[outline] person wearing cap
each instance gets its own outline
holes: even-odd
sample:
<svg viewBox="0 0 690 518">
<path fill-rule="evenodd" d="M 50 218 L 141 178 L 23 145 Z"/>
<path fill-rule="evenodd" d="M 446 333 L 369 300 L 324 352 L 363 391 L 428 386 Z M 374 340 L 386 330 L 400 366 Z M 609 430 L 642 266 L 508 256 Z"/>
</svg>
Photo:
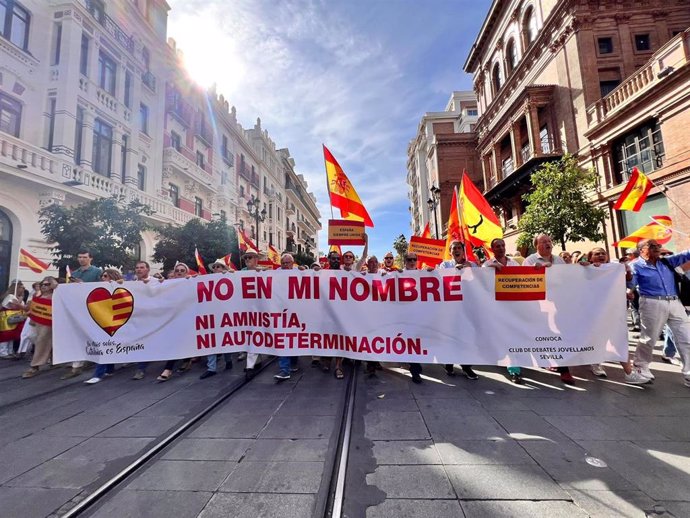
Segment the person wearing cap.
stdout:
<svg viewBox="0 0 690 518">
<path fill-rule="evenodd" d="M 262 362 L 258 353 L 247 352 L 245 371 L 247 379 L 251 379 L 262 366 Z M 259 271 L 258 263 L 259 257 L 256 251 L 249 249 L 242 255 L 245 265 L 242 269 L 242 271 Z"/>
<path fill-rule="evenodd" d="M 219 354 L 212 354 L 207 356 L 207 367 L 205 372 L 200 375 L 199 379 L 205 379 L 217 375 L 217 365 Z M 211 272 L 216 274 L 221 273 L 223 274 L 228 273 L 229 269 L 227 265 L 220 259 L 218 259 L 209 265 Z M 228 370 L 232 369 L 232 357 L 231 353 L 224 353 L 223 357 L 225 361 L 225 370 Z"/>
<path fill-rule="evenodd" d="M 321 264 L 317 261 L 315 262 L 314 262 L 310 265 L 310 269 L 315 271 L 319 271 L 322 269 Z"/>
<path fill-rule="evenodd" d="M 640 294 L 640 333 L 633 363 L 641 375 L 651 380 L 655 379 L 649 368 L 653 358 L 653 348 L 664 325 L 667 324 L 673 333 L 675 344 L 681 359 L 681 367 L 685 386 L 690 387 L 690 320 L 679 298 L 676 281 L 673 270 L 690 260 L 690 249 L 661 259 L 661 247 L 655 239 L 645 239 L 636 244 L 641 257 L 630 263 L 632 278 L 628 285 L 629 297 L 636 286 Z"/>
</svg>

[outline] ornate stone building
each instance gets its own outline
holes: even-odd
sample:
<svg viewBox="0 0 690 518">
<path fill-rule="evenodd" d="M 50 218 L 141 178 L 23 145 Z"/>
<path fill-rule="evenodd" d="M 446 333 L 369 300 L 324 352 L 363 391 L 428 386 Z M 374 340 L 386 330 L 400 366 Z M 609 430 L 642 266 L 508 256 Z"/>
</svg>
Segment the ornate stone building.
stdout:
<svg viewBox="0 0 690 518">
<path fill-rule="evenodd" d="M 477 125 L 478 145 L 486 187 L 486 198 L 502 213 L 509 251 L 514 249 L 517 223 L 525 208 L 521 196 L 531 187 L 530 176 L 544 162 L 558 159 L 566 152 L 577 155 L 583 165 L 596 165 L 606 192 L 601 194 L 600 203 L 607 204 L 616 194 L 602 162 L 593 159 L 593 153 L 602 156 L 602 149 L 614 144 L 605 139 L 592 148 L 592 105 L 604 97 L 617 96 L 640 80 L 637 74 L 667 42 L 690 25 L 690 11 L 686 2 L 679 0 L 562 0 L 555 2 L 543 0 L 494 0 L 463 68 L 473 75 L 480 115 Z M 609 219 L 606 223 L 607 243 L 620 236 L 619 225 Z"/>
</svg>

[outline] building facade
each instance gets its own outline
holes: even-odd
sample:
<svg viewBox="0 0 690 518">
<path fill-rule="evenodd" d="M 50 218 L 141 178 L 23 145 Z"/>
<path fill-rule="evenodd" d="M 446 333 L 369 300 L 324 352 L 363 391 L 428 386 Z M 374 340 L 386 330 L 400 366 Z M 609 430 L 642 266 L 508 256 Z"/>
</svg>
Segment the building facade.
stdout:
<svg viewBox="0 0 690 518">
<path fill-rule="evenodd" d="M 465 71 L 473 75 L 480 115 L 477 125 L 478 145 L 486 188 L 485 196 L 502 216 L 508 249 L 514 250 L 519 219 L 526 208 L 521 196 L 531 188 L 530 176 L 542 163 L 560 159 L 566 152 L 576 155 L 583 166 L 594 165 L 588 108 L 620 87 L 642 67 L 672 38 L 690 25 L 690 11 L 683 0 L 651 0 L 647 2 L 602 0 L 561 0 L 556 2 L 544 0 L 494 0 L 464 66 Z M 609 245 L 616 236 L 615 226 L 610 219 L 605 224 Z M 597 202 L 604 204 L 611 200 L 605 196 Z M 600 153 L 603 145 L 599 142 L 596 153 Z M 603 181 L 604 171 L 597 169 Z"/>
<path fill-rule="evenodd" d="M 413 235 L 421 235 L 428 222 L 433 237 L 441 238 L 444 234 L 447 223 L 454 188 L 459 185 L 464 169 L 481 190 L 484 186 L 483 179 L 476 149 L 477 142 L 474 130 L 477 119 L 477 104 L 475 95 L 471 92 L 456 91 L 451 95 L 444 112 L 431 112 L 424 114 L 419 124 L 416 137 L 409 143 L 407 151 L 407 181 L 409 189 L 408 197 L 410 202 L 411 226 Z"/>
<path fill-rule="evenodd" d="M 285 190 L 281 158 L 259 120 L 252 130 L 244 130 L 237 120 L 235 108 L 213 89 L 203 90 L 187 76 L 174 40 L 166 38 L 169 7 L 164 0 L 137 0 L 110 2 L 99 0 L 3 0 L 0 15 L 0 129 L 0 289 L 17 271 L 17 253 L 21 246 L 44 260 L 50 260 L 49 245 L 42 238 L 37 212 L 50 203 L 73 205 L 95 198 L 115 195 L 144 203 L 155 211 L 151 223 L 181 225 L 193 218 L 225 218 L 229 224 L 247 228 L 264 246 L 273 239 L 278 249 L 285 248 L 281 217 L 270 216 L 284 211 Z M 150 259 L 157 238 L 153 231 L 142 236 L 140 258 Z M 266 205 L 268 217 L 258 228 L 246 202 L 253 199 L 260 210 Z M 32 278 L 31 271 L 21 270 L 22 277 Z"/>
</svg>

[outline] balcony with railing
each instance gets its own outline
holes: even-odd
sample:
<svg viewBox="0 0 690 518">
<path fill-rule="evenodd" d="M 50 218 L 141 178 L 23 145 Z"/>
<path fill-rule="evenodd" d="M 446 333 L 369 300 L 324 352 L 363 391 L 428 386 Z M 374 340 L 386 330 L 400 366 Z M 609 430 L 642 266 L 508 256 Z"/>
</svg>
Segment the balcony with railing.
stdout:
<svg viewBox="0 0 690 518">
<path fill-rule="evenodd" d="M 686 30 L 672 38 L 656 52 L 648 62 L 627 78 L 617 87 L 607 95 L 587 107 L 586 111 L 588 124 L 590 128 L 608 119 L 626 107 L 631 105 L 634 100 L 648 93 L 659 83 L 676 73 L 679 68 L 687 66 L 690 62 L 690 30 Z"/>
<path fill-rule="evenodd" d="M 167 196 L 149 194 L 120 181 L 94 172 L 84 167 L 76 165 L 70 161 L 61 159 L 49 152 L 6 134 L 0 132 L 0 166 L 9 171 L 17 170 L 21 176 L 47 187 L 57 184 L 69 185 L 69 193 L 87 199 L 115 196 L 121 197 L 126 201 L 137 200 L 152 209 L 154 213 L 151 217 L 154 221 L 184 224 L 196 216 L 174 207 Z"/>
<path fill-rule="evenodd" d="M 198 165 L 195 160 L 191 158 L 191 154 L 187 148 L 183 148 L 179 151 L 172 147 L 168 147 L 163 149 L 163 167 L 172 167 L 181 174 L 198 182 L 202 185 L 216 191 L 216 187 L 212 181 L 212 175 Z"/>
<path fill-rule="evenodd" d="M 295 205 L 289 202 L 286 208 L 286 214 L 289 215 L 294 216 L 296 212 L 295 209 Z"/>
<path fill-rule="evenodd" d="M 196 136 L 203 140 L 209 147 L 213 146 L 213 131 L 210 125 L 204 121 L 198 119 L 195 124 L 195 132 Z"/>
<path fill-rule="evenodd" d="M 112 18 L 105 13 L 104 8 L 104 2 L 100 2 L 97 0 L 85 0 L 85 4 L 88 11 L 105 30 L 121 45 L 131 54 L 134 55 L 135 48 L 133 38 L 127 35 Z"/>
</svg>

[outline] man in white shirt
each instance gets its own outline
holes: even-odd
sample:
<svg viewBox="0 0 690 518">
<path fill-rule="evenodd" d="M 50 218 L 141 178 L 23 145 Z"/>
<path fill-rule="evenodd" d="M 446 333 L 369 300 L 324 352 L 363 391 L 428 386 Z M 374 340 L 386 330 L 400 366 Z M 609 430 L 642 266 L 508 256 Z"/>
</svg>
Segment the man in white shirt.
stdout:
<svg viewBox="0 0 690 518">
<path fill-rule="evenodd" d="M 460 241 L 455 240 L 450 243 L 449 246 L 452 258 L 449 260 L 442 262 L 439 266 L 439 268 L 452 268 L 461 269 L 467 267 L 478 267 L 475 263 L 466 259 L 465 248 L 465 244 Z M 471 365 L 461 365 L 461 369 L 466 377 L 471 380 L 477 380 L 478 376 L 473 370 Z M 446 364 L 445 367 L 446 372 L 450 377 L 455 375 L 453 364 Z"/>
<path fill-rule="evenodd" d="M 506 249 L 504 239 L 496 238 L 491 241 L 490 246 L 494 257 L 485 261 L 481 267 L 486 267 L 495 268 L 498 273 L 503 266 L 521 266 L 518 262 L 506 256 Z M 524 382 L 521 373 L 521 367 L 507 367 L 508 373 L 512 382 L 516 384 L 523 384 Z"/>
<path fill-rule="evenodd" d="M 553 243 L 551 237 L 547 234 L 539 234 L 534 239 L 533 244 L 537 251 L 537 252 L 528 256 L 523 262 L 523 266 L 538 266 L 549 267 L 555 264 L 565 264 L 562 258 L 552 253 L 553 247 Z"/>
</svg>

